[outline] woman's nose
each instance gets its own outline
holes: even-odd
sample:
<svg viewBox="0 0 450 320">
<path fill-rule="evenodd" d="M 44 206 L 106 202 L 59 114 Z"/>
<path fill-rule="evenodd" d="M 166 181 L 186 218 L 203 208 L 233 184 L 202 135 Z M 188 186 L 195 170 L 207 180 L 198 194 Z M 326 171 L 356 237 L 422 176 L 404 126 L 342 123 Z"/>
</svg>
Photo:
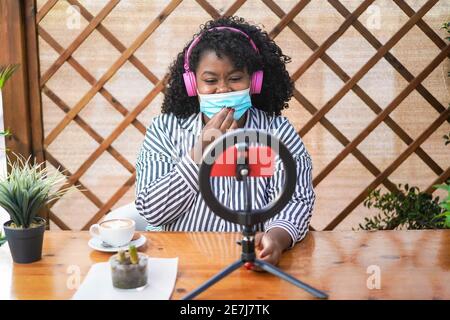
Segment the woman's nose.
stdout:
<svg viewBox="0 0 450 320">
<path fill-rule="evenodd" d="M 230 87 L 224 82 L 220 82 L 222 83 L 219 83 L 216 89 L 216 93 L 224 93 L 232 91 Z"/>
</svg>

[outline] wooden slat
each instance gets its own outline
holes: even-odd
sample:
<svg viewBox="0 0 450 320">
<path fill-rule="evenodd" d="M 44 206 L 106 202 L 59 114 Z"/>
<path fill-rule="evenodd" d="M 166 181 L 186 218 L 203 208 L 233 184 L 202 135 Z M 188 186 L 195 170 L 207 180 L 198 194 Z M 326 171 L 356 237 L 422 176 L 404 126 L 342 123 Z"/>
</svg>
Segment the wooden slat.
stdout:
<svg viewBox="0 0 450 320">
<path fill-rule="evenodd" d="M 408 71 L 406 67 L 397 59 L 389 51 L 383 56 L 403 77 L 409 83 L 414 77 L 412 73 Z M 439 113 L 443 112 L 446 108 L 420 83 L 416 89 L 427 102 Z M 382 43 L 376 39 L 370 31 L 359 21 L 355 21 L 354 27 L 373 47 L 377 50 L 382 47 Z M 350 13 L 338 0 L 334 1 L 335 8 L 341 15 L 345 16 Z M 441 48 L 445 47 L 445 43 L 439 47 Z M 437 173 L 434 169 L 435 173 Z"/>
<path fill-rule="evenodd" d="M 445 183 L 450 177 L 450 167 L 448 167 L 440 176 L 435 179 L 425 191 L 427 193 L 431 194 L 436 191 L 436 190 L 433 185 Z"/>
<path fill-rule="evenodd" d="M 197 3 L 214 19 L 216 19 L 222 16 L 230 16 L 234 15 L 239 8 L 247 1 L 245 0 L 238 0 L 236 1 L 222 14 L 215 8 L 206 0 L 196 0 Z"/>
<path fill-rule="evenodd" d="M 361 4 L 360 4 L 356 10 L 346 18 L 337 31 L 330 35 L 302 65 L 292 74 L 291 78 L 295 81 L 311 67 L 324 53 L 331 45 L 337 41 L 360 15 L 372 4 L 374 0 L 366 0 Z"/>
<path fill-rule="evenodd" d="M 2 0 L 0 3 L 0 43 L 2 47 L 0 51 L 0 65 L 4 65 L 16 63 L 21 65 L 20 66 L 5 85 L 2 90 L 3 100 L 4 128 L 10 128 L 12 135 L 5 138 L 6 148 L 17 154 L 23 155 L 25 157 L 32 155 L 32 142 L 30 120 L 29 90 L 28 67 L 28 61 L 26 49 L 26 33 L 24 29 L 25 21 L 24 6 L 24 2 L 15 0 Z M 10 155 L 12 162 L 15 158 L 15 155 Z"/>
<path fill-rule="evenodd" d="M 43 5 L 38 13 L 37 12 L 36 18 L 36 22 L 39 23 L 48 13 L 56 4 L 59 1 L 57 0 L 49 0 Z"/>
<path fill-rule="evenodd" d="M 98 91 L 116 110 L 124 116 L 126 116 L 129 112 L 104 86 Z M 95 85 L 96 80 L 72 55 L 67 61 L 86 81 L 92 85 Z M 53 49 L 59 53 L 61 53 L 64 49 L 55 41 L 53 37 L 42 28 L 39 27 L 39 34 L 43 40 L 45 40 Z M 145 135 L 146 127 L 136 118 L 131 124 L 139 131 Z"/>
<path fill-rule="evenodd" d="M 131 45 L 118 59 L 97 82 L 70 111 L 64 118 L 49 134 L 44 141 L 44 145 L 45 147 L 51 144 L 54 140 L 70 122 L 89 102 L 101 88 L 118 70 L 129 58 L 133 54 L 167 17 L 181 2 L 181 0 L 172 0 L 158 16 L 155 20 L 153 20 L 150 24 Z"/>
<path fill-rule="evenodd" d="M 299 25 L 292 21 L 287 25 L 311 50 L 315 50 L 319 47 L 317 43 L 302 30 Z M 319 58 L 344 82 L 350 81 L 350 76 L 325 53 Z M 378 114 L 383 110 L 379 105 L 356 84 L 351 90 L 372 109 L 376 113 Z M 412 142 L 412 138 L 388 116 L 384 121 L 406 144 L 410 144 Z M 416 152 L 419 157 L 432 168 L 435 173 L 439 174 L 443 171 L 439 166 L 423 149 L 419 147 Z M 340 142 L 345 146 L 348 143 L 346 138 L 330 123 L 326 119 L 326 124 L 320 121 L 329 132 Z M 308 111 L 314 113 L 318 111 L 311 103 L 296 90 L 294 90 L 294 96 L 306 107 Z M 264 0 L 264 3 L 280 18 L 284 16 L 285 14 L 281 8 L 272 0 Z M 369 164 L 367 157 L 367 159 L 360 162 L 373 174 L 377 172 L 374 165 Z M 398 189 L 389 180 L 387 188 L 393 190 Z M 358 159 L 363 159 L 366 157 L 358 152 L 357 154 L 352 154 Z M 320 181 L 315 180 L 316 186 Z M 302 102 L 297 98 L 301 96 Z"/>
<path fill-rule="evenodd" d="M 43 87 L 47 82 L 58 70 L 64 63 L 73 53 L 90 35 L 96 28 L 101 21 L 103 21 L 112 10 L 116 7 L 120 0 L 111 0 L 100 12 L 88 25 L 64 51 L 42 76 L 41 79 L 41 87 Z"/>
<path fill-rule="evenodd" d="M 425 141 L 443 122 L 447 120 L 450 115 L 450 107 L 440 114 L 440 115 L 425 131 L 396 158 L 373 182 L 363 191 L 341 212 L 326 226 L 324 230 L 332 230 L 360 204 L 368 195 L 370 191 L 375 189 L 385 178 L 391 174 L 413 153 L 415 149 Z"/>
<path fill-rule="evenodd" d="M 429 26 L 421 19 L 419 19 L 417 23 L 417 25 L 430 39 L 438 48 L 442 50 L 445 46 L 445 41 L 441 39 L 439 35 L 435 33 L 433 29 Z M 415 11 L 403 0 L 394 0 L 394 1 L 400 8 L 404 12 L 410 17 L 412 17 L 415 13 Z"/>
<path fill-rule="evenodd" d="M 141 102 L 130 114 L 125 117 L 119 125 L 99 146 L 70 178 L 69 181 L 72 184 L 80 178 L 89 168 L 114 141 L 127 127 L 131 122 L 135 118 L 140 114 L 157 95 L 157 94 L 161 92 L 164 87 L 164 79 L 152 89 L 152 90 Z"/>
<path fill-rule="evenodd" d="M 43 137 L 44 139 L 41 94 L 39 84 L 40 67 L 39 64 L 39 50 L 36 26 L 36 0 L 25 0 L 25 26 L 27 42 L 27 59 L 28 81 L 29 102 L 30 108 L 31 130 L 32 150 L 34 158 L 40 163 L 44 163 L 45 161 L 43 149 Z"/>
<path fill-rule="evenodd" d="M 247 0 L 237 0 L 229 7 L 223 15 L 224 16 L 230 16 L 234 15 L 237 11 L 246 1 Z"/>
<path fill-rule="evenodd" d="M 316 177 L 319 181 L 324 179 L 351 151 L 354 148 L 366 138 L 386 117 L 390 113 L 414 90 L 416 86 L 426 78 L 442 61 L 450 51 L 450 43 L 445 49 L 438 54 L 426 68 L 403 89 L 396 97 L 361 133 L 338 154 Z"/>
<path fill-rule="evenodd" d="M 308 131 L 318 122 L 318 120 L 335 106 L 338 101 L 372 68 L 413 26 L 414 24 L 434 6 L 438 0 L 428 0 L 416 14 L 412 17 L 381 47 L 379 49 L 373 57 L 356 72 L 350 80 L 319 110 L 304 126 L 299 132 L 300 136 L 305 136 Z M 328 0 L 333 5 L 336 1 Z"/>
<path fill-rule="evenodd" d="M 104 25 L 100 23 L 97 27 L 97 31 L 101 34 L 122 54 L 126 49 L 125 45 L 107 29 Z M 130 63 L 134 66 L 150 81 L 155 85 L 159 80 L 135 55 L 131 55 L 129 58 Z M 70 3 L 77 6 L 80 10 L 80 14 L 90 23 L 95 17 L 91 14 L 90 14 L 80 2 L 76 0 L 66 0 Z"/>
<path fill-rule="evenodd" d="M 40 71 L 39 66 L 39 50 L 36 26 L 36 0 L 24 0 L 24 17 L 27 49 L 28 95 L 30 112 L 31 142 L 33 156 L 36 161 L 43 164 L 45 168 L 45 159 L 43 149 L 43 140 L 44 136 L 43 127 L 42 106 L 39 82 Z M 45 218 L 47 222 L 47 228 L 49 228 L 49 211 L 44 207 L 39 213 L 41 217 Z"/>
<path fill-rule="evenodd" d="M 93 204 L 99 208 L 103 207 L 104 205 L 100 199 L 88 188 L 81 182 L 81 181 L 77 180 L 69 184 L 72 185 L 76 184 L 80 190 Z M 64 175 L 70 179 L 73 174 L 61 163 L 46 150 L 45 154 L 47 161 L 50 163 Z M 48 207 L 51 209 L 56 203 L 60 199 L 57 199 L 49 203 Z M 68 184 L 62 187 L 67 187 L 70 185 Z"/>
<path fill-rule="evenodd" d="M 99 146 L 85 161 L 79 168 L 76 172 L 70 175 L 67 185 L 74 185 L 81 177 L 103 153 L 117 138 L 127 127 L 131 122 L 135 118 L 140 114 L 157 95 L 157 94 L 161 92 L 164 87 L 164 83 L 165 79 L 162 79 L 153 89 L 141 102 L 129 115 L 127 115 L 119 125 Z"/>
<path fill-rule="evenodd" d="M 73 119 L 85 132 L 99 144 L 101 144 L 104 139 L 78 115 Z M 109 146 L 106 150 L 114 158 L 128 171 L 131 173 L 134 173 L 135 169 L 133 165 L 113 147 Z M 43 89 L 43 93 L 53 101 L 60 109 L 66 113 L 70 111 L 70 107 L 67 106 L 55 93 L 45 86 Z"/>
<path fill-rule="evenodd" d="M 384 57 L 409 83 L 415 77 L 390 53 L 388 51 Z M 384 121 L 397 135 L 404 142 L 408 145 L 412 142 L 412 138 L 390 117 L 386 117 Z M 355 28 L 377 51 L 382 45 L 359 21 L 355 21 L 354 26 Z M 432 170 L 435 174 L 439 175 L 444 171 L 421 147 L 414 151 Z M 376 104 L 356 83 L 353 88 L 355 92 L 377 115 L 384 110 Z M 443 112 L 445 109 L 437 99 L 433 97 L 429 91 L 421 84 L 419 84 L 416 89 L 426 100 L 432 104 L 439 113 Z M 346 16 L 351 13 L 337 0 L 333 2 L 333 4 L 338 12 L 344 16 Z M 340 78 L 345 82 L 349 81 L 350 77 L 347 75 Z"/>
<path fill-rule="evenodd" d="M 133 175 L 123 184 L 105 204 L 83 227 L 82 230 L 89 230 L 90 226 L 95 223 L 99 221 L 103 216 L 109 212 L 110 212 L 111 208 L 123 197 L 130 188 L 134 186 L 136 175 L 134 172 Z"/>
<path fill-rule="evenodd" d="M 53 223 L 54 222 L 60 229 L 65 230 L 71 230 L 69 226 L 60 219 L 55 213 L 50 210 L 49 213 L 49 217 Z"/>
<path fill-rule="evenodd" d="M 272 39 L 276 38 L 276 36 L 280 34 L 283 29 L 303 10 L 310 1 L 311 0 L 301 0 L 285 15 L 284 15 L 274 28 L 269 32 L 269 37 Z"/>
<path fill-rule="evenodd" d="M 376 177 L 382 172 L 361 152 L 356 148 L 351 151 L 354 157 L 370 172 Z M 325 116 L 319 121 L 344 147 L 350 143 L 350 141 L 328 120 Z M 308 99 L 301 94 L 297 89 L 294 89 L 294 97 L 304 106 L 306 110 L 312 114 L 314 114 L 317 110 Z M 387 178 L 384 182 L 385 187 L 392 192 L 398 191 L 398 187 Z M 316 188 L 320 181 L 316 181 L 314 177 L 313 182 L 313 186 Z"/>
<path fill-rule="evenodd" d="M 383 109 L 362 89 L 356 84 L 352 87 L 352 91 L 361 99 L 365 102 L 367 106 L 377 114 L 379 114 Z M 310 37 L 292 20 L 288 25 L 288 26 L 311 50 L 315 50 L 318 48 L 318 44 Z M 320 58 L 344 83 L 350 80 L 350 76 L 325 53 Z M 411 144 L 412 139 L 393 119 L 388 116 L 384 121 L 406 144 Z M 420 158 L 437 174 L 441 174 L 443 170 L 439 166 L 423 149 L 419 147 L 415 151 Z M 264 0 L 264 3 L 280 18 L 284 16 L 285 14 L 281 8 L 272 0 Z M 343 140 L 332 133 L 342 144 Z M 371 169 L 366 166 L 369 171 L 373 172 L 373 168 Z M 318 111 L 314 106 L 314 113 Z M 311 112 L 311 107 L 307 110 Z M 317 185 L 320 181 L 316 181 Z"/>
<path fill-rule="evenodd" d="M 195 1 L 214 19 L 216 19 L 220 17 L 221 16 L 219 12 L 207 1 L 205 0 L 197 0 Z"/>
</svg>

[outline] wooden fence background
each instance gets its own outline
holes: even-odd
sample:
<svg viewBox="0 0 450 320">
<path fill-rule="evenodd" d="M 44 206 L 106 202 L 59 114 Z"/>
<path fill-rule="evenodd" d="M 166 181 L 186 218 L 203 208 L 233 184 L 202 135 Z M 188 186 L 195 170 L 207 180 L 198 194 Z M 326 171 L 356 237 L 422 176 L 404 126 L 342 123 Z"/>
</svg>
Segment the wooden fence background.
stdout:
<svg viewBox="0 0 450 320">
<path fill-rule="evenodd" d="M 376 211 L 367 211 L 362 204 L 368 190 L 378 187 L 393 191 L 398 183 L 408 183 L 433 193 L 432 185 L 450 177 L 449 148 L 444 146 L 442 136 L 450 131 L 449 91 L 447 75 L 450 48 L 441 25 L 449 20 L 450 2 L 446 0 L 376 0 L 317 0 L 311 1 L 237 0 L 174 0 L 170 1 L 124 0 L 25 0 L 19 5 L 10 0 L 8 4 L 0 15 L 4 17 L 7 8 L 15 8 L 21 12 L 24 29 L 16 28 L 14 32 L 20 33 L 26 62 L 29 114 L 23 129 L 29 134 L 25 138 L 15 137 L 8 144 L 18 150 L 28 150 L 53 168 L 60 167 L 67 170 L 68 182 L 80 184 L 86 191 L 74 193 L 53 204 L 50 210 L 51 228 L 85 229 L 112 209 L 134 201 L 135 162 L 145 131 L 153 116 L 160 114 L 162 80 L 175 56 L 191 38 L 201 24 L 213 17 L 236 14 L 262 26 L 292 59 L 288 69 L 296 85 L 295 95 L 285 114 L 297 129 L 313 158 L 315 187 L 317 200 L 311 226 L 317 230 L 350 229 Z M 8 120 L 5 109 L 5 127 L 19 126 L 17 118 Z"/>
</svg>

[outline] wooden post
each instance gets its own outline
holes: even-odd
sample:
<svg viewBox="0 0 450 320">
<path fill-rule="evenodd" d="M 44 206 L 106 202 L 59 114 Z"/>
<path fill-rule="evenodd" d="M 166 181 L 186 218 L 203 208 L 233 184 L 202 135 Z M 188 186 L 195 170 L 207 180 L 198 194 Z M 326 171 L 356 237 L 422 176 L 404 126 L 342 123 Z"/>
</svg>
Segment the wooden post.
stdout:
<svg viewBox="0 0 450 320">
<path fill-rule="evenodd" d="M 39 88 L 39 68 L 37 36 L 35 20 L 36 8 L 36 0 L 0 0 L 0 65 L 16 63 L 21 66 L 7 82 L 3 89 L 4 127 L 11 130 L 11 136 L 6 138 L 6 148 L 10 150 L 7 154 L 14 160 L 14 153 L 27 157 L 32 155 L 39 163 L 44 161 L 44 153 L 42 149 L 43 133 L 41 94 Z M 48 212 L 44 211 L 41 215 L 48 220 Z"/>
</svg>

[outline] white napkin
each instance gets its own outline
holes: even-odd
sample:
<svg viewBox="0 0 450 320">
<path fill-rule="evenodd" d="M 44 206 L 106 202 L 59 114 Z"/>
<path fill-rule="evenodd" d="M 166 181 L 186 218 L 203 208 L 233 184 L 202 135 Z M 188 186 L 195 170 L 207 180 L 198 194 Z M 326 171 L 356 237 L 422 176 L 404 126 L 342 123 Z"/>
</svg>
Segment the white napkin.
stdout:
<svg viewBox="0 0 450 320">
<path fill-rule="evenodd" d="M 131 290 L 117 290 L 112 285 L 111 272 L 109 262 L 99 263 L 93 265 L 75 294 L 71 299 L 78 300 L 168 300 L 172 293 L 175 283 L 177 272 L 178 258 L 165 259 L 161 258 L 149 258 L 148 263 L 148 286 L 141 291 Z"/>
</svg>

